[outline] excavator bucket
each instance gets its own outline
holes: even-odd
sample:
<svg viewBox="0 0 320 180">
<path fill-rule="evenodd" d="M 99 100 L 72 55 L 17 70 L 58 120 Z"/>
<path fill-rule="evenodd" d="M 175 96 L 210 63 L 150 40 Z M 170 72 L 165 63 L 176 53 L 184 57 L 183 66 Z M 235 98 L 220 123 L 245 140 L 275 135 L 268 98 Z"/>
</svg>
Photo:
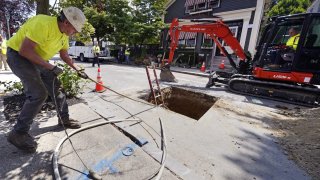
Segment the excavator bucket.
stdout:
<svg viewBox="0 0 320 180">
<path fill-rule="evenodd" d="M 163 66 L 161 69 L 160 78 L 161 81 L 168 82 L 177 82 L 176 78 L 174 76 L 170 70 L 171 69 L 167 66 Z"/>
</svg>

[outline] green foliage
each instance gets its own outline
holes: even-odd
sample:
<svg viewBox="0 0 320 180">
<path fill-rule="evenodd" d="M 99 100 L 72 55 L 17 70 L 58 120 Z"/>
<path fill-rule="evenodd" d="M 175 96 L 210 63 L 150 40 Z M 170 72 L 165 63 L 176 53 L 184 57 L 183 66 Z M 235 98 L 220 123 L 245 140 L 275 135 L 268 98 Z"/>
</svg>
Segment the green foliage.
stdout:
<svg viewBox="0 0 320 180">
<path fill-rule="evenodd" d="M 4 86 L 5 89 L 4 90 L 5 93 L 10 92 L 12 92 L 14 94 L 22 94 L 23 92 L 23 86 L 21 82 L 19 81 L 20 82 L 12 81 L 0 81 L 0 87 L 1 85 Z"/>
<path fill-rule="evenodd" d="M 287 15 L 300 13 L 304 13 L 310 5 L 311 4 L 310 0 L 278 0 L 276 5 L 271 8 L 271 10 L 267 13 L 268 17 L 276 16 L 281 15 Z"/>
<path fill-rule="evenodd" d="M 60 6 L 64 7 L 72 5 L 77 7 L 83 10 L 90 24 L 95 28 L 95 32 L 94 36 L 98 39 L 103 38 L 113 42 L 117 45 L 124 44 L 136 45 L 137 44 L 158 44 L 160 39 L 159 36 L 161 29 L 165 26 L 162 20 L 162 17 L 165 12 L 165 4 L 169 0 L 132 0 L 129 6 L 129 0 L 98 0 L 100 1 L 92 0 L 60 0 Z"/>
<path fill-rule="evenodd" d="M 136 32 L 133 28 L 133 23 L 132 12 L 133 10 L 131 6 L 129 6 L 129 1 L 127 0 L 110 0 L 108 4 L 107 5 L 106 9 L 112 30 L 111 33 L 106 35 L 106 38 L 111 41 L 118 45 L 121 44 L 129 44 L 129 42 L 132 38 L 132 35 Z"/>
<path fill-rule="evenodd" d="M 89 23 L 88 22 L 87 20 L 86 23 L 85 23 L 83 28 L 82 29 L 81 33 L 78 33 L 73 37 L 77 40 L 75 41 L 80 41 L 84 43 L 92 41 L 91 40 L 91 36 L 93 36 L 95 32 L 95 28 Z"/>
<path fill-rule="evenodd" d="M 131 41 L 132 44 L 154 44 L 159 43 L 160 38 L 159 37 L 162 28 L 164 28 L 164 24 L 161 17 L 165 12 L 165 4 L 168 0 L 133 0 L 132 2 L 134 6 L 135 11 L 133 13 L 133 18 L 134 24 L 133 29 L 135 33 L 133 35 Z"/>
<path fill-rule="evenodd" d="M 69 66 L 66 64 L 60 64 L 59 62 L 58 66 L 63 68 L 64 70 L 64 72 L 58 77 L 61 83 L 61 85 L 67 97 L 70 98 L 75 97 L 83 91 L 83 83 L 87 83 L 83 79 L 79 77 L 75 71 L 71 70 L 70 66 Z"/>
<path fill-rule="evenodd" d="M 95 30 L 94 34 L 90 34 L 93 35 L 99 39 L 105 36 L 105 34 L 110 34 L 113 30 L 113 29 L 110 24 L 110 21 L 105 11 L 101 11 L 97 8 L 91 7 L 84 7 L 84 13 L 89 22 Z"/>
</svg>

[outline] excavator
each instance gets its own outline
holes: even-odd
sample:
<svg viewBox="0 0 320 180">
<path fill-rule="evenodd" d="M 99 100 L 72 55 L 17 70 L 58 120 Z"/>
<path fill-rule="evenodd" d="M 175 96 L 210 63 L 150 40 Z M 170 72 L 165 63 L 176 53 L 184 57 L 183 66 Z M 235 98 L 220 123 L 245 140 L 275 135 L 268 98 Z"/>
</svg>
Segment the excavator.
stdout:
<svg viewBox="0 0 320 180">
<path fill-rule="evenodd" d="M 209 88 L 215 85 L 225 85 L 231 92 L 241 94 L 271 99 L 309 107 L 315 107 L 320 106 L 320 91 L 319 87 L 320 83 L 320 13 L 305 13 L 299 14 L 284 16 L 270 18 L 268 23 L 265 27 L 257 46 L 255 55 L 251 58 L 250 54 L 244 51 L 239 42 L 234 36 L 227 25 L 220 19 L 207 21 L 205 20 L 188 20 L 189 24 L 178 23 L 187 21 L 185 20 L 173 19 L 168 33 L 170 38 L 170 51 L 168 59 L 163 59 L 160 76 L 161 81 L 176 81 L 170 70 L 170 65 L 174 57 L 174 53 L 178 45 L 178 40 L 180 32 L 194 32 L 207 34 L 213 41 L 220 50 L 223 55 L 227 58 L 234 71 L 229 73 L 216 71 L 210 74 L 206 87 Z M 293 45 L 287 45 L 290 38 L 289 32 L 293 29 L 298 33 L 293 41 Z M 232 52 L 226 50 L 225 46 L 229 46 Z M 224 40 L 224 45 L 220 42 Z"/>
</svg>

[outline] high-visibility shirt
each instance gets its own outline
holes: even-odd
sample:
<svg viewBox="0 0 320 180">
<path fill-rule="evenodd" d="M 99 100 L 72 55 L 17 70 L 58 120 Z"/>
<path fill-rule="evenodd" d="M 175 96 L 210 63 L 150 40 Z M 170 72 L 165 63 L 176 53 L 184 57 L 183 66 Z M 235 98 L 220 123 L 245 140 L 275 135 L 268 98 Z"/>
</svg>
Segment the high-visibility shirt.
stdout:
<svg viewBox="0 0 320 180">
<path fill-rule="evenodd" d="M 125 51 L 125 55 L 130 55 L 130 51 L 126 50 Z"/>
<path fill-rule="evenodd" d="M 286 45 L 293 48 L 295 51 L 296 49 L 299 41 L 300 35 L 301 34 L 297 34 L 297 35 L 290 37 L 287 42 Z"/>
<path fill-rule="evenodd" d="M 93 52 L 96 53 L 100 53 L 100 47 L 98 46 L 93 46 Z"/>
<path fill-rule="evenodd" d="M 25 38 L 27 38 L 31 40 L 37 44 L 35 48 L 36 53 L 45 60 L 47 61 L 52 58 L 55 54 L 61 50 L 68 50 L 69 46 L 69 37 L 65 34 L 60 31 L 58 25 L 57 17 L 53 17 L 45 15 L 36 15 L 28 20 L 27 22 L 23 24 L 16 34 L 11 38 L 7 41 L 7 46 L 17 51 L 19 51 L 22 44 Z"/>
<path fill-rule="evenodd" d="M 1 44 L 1 53 L 5 55 L 7 51 L 7 43 L 5 39 L 4 38 Z"/>
</svg>

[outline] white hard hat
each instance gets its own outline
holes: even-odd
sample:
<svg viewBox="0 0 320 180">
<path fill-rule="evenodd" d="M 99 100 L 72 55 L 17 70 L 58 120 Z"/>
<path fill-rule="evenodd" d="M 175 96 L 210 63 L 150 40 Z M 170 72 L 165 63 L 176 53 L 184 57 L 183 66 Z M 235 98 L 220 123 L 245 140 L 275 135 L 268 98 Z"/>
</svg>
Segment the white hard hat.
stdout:
<svg viewBox="0 0 320 180">
<path fill-rule="evenodd" d="M 85 16 L 81 10 L 75 7 L 67 7 L 63 9 L 63 12 L 68 21 L 69 21 L 78 32 L 81 32 L 81 30 L 84 24 L 86 19 Z"/>
</svg>

